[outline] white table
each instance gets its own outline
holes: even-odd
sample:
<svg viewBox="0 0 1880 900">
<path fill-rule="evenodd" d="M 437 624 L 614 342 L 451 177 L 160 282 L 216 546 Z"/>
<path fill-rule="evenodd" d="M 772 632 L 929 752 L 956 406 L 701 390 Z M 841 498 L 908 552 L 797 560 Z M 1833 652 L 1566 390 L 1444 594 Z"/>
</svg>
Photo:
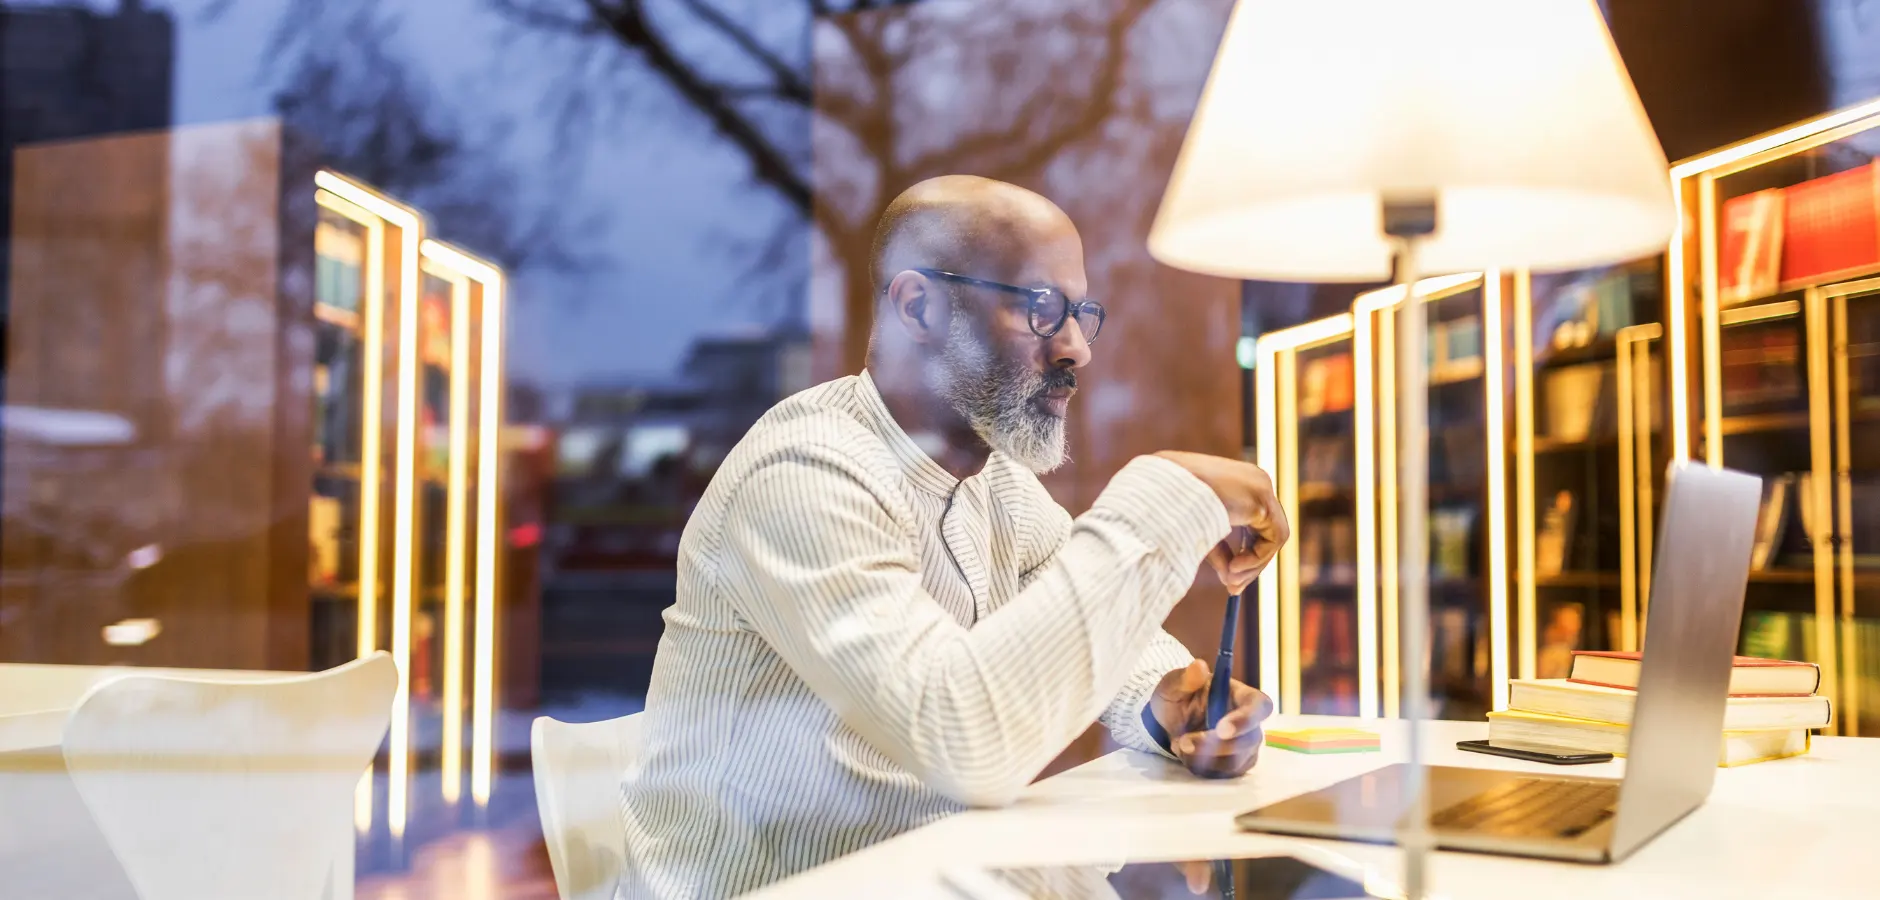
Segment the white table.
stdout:
<svg viewBox="0 0 1880 900">
<path fill-rule="evenodd" d="M 232 682 L 264 681 L 303 673 L 255 671 L 13 664 L 0 664 L 0 900 L 81 896 L 87 900 L 138 900 L 132 887 L 66 771 L 60 744 L 64 727 L 71 712 L 94 685 L 125 674 L 162 675 Z M 335 900 L 352 897 L 353 859 L 334 860 Z"/>
<path fill-rule="evenodd" d="M 1237 781 L 1199 781 L 1168 761 L 1122 750 L 1033 785 L 1010 809 L 970 811 L 818 867 L 751 896 L 763 899 L 875 897 L 958 899 L 939 879 L 943 869 L 961 866 L 1098 864 L 1291 853 L 1388 891 L 1397 889 L 1403 865 L 1396 847 L 1242 833 L 1231 822 L 1235 813 L 1321 787 L 1407 757 L 1406 722 L 1280 715 L 1268 727 L 1350 726 L 1371 728 L 1384 736 L 1381 753 L 1312 756 L 1266 747 L 1255 770 Z M 1591 898 L 1844 898 L 1880 895 L 1880 739 L 1816 738 L 1810 756 L 1719 770 L 1707 803 L 1618 865 L 1598 866 L 1439 851 L 1430 863 L 1434 897 L 1584 900 Z M 1456 741 L 1486 737 L 1486 723 L 1438 722 L 1425 725 L 1426 760 L 1434 764 L 1606 777 L 1623 775 L 1624 761 L 1566 769 L 1455 750 Z"/>
</svg>

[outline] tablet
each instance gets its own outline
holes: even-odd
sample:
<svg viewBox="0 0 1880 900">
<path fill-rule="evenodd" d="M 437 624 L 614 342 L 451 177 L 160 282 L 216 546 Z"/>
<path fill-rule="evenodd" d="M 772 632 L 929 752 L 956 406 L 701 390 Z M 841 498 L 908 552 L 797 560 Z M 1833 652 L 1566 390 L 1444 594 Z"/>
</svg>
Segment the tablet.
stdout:
<svg viewBox="0 0 1880 900">
<path fill-rule="evenodd" d="M 943 874 L 948 887 L 963 900 L 1361 900 L 1373 897 L 1360 882 L 1292 856 L 1267 856 L 1247 858 L 1140 863 L 1117 866 L 1068 866 L 953 870 Z"/>
</svg>

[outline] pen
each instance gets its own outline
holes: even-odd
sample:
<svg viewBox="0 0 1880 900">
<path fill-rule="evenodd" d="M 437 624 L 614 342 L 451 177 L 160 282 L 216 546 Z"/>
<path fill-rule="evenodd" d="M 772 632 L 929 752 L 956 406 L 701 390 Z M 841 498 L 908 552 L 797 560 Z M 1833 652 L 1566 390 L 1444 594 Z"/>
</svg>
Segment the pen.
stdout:
<svg viewBox="0 0 1880 900">
<path fill-rule="evenodd" d="M 1237 593 L 1230 595 L 1227 602 L 1219 650 L 1212 674 L 1207 702 L 1206 727 L 1212 731 L 1231 708 L 1231 693 L 1230 688 L 1232 664 L 1238 629 L 1238 617 L 1241 595 Z"/>
</svg>

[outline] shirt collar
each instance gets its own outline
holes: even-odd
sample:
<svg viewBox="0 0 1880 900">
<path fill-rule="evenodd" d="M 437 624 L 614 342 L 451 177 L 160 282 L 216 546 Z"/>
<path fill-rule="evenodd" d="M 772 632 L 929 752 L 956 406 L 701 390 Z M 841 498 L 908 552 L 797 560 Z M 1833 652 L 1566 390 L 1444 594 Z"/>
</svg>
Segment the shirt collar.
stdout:
<svg viewBox="0 0 1880 900">
<path fill-rule="evenodd" d="M 864 369 L 859 378 L 859 395 L 868 426 L 883 440 L 909 482 L 919 488 L 943 496 L 949 495 L 961 482 L 930 456 L 913 437 L 908 434 L 894 418 L 868 372 Z"/>
</svg>

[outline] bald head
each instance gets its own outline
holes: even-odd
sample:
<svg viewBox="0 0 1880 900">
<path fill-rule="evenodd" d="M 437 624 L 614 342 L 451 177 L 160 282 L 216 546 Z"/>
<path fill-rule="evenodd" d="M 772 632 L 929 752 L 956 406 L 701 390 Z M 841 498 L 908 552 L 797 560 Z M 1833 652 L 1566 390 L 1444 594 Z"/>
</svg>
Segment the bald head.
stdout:
<svg viewBox="0 0 1880 900">
<path fill-rule="evenodd" d="M 1068 216 L 1047 198 L 1016 185 L 976 176 L 952 175 L 925 180 L 907 189 L 889 204 L 878 224 L 870 259 L 875 291 L 879 294 L 899 272 L 919 268 L 935 268 L 1013 283 L 1046 282 L 1073 266 L 1082 282 L 1082 242 Z M 1084 285 L 1053 285 L 1081 294 Z"/>
</svg>

